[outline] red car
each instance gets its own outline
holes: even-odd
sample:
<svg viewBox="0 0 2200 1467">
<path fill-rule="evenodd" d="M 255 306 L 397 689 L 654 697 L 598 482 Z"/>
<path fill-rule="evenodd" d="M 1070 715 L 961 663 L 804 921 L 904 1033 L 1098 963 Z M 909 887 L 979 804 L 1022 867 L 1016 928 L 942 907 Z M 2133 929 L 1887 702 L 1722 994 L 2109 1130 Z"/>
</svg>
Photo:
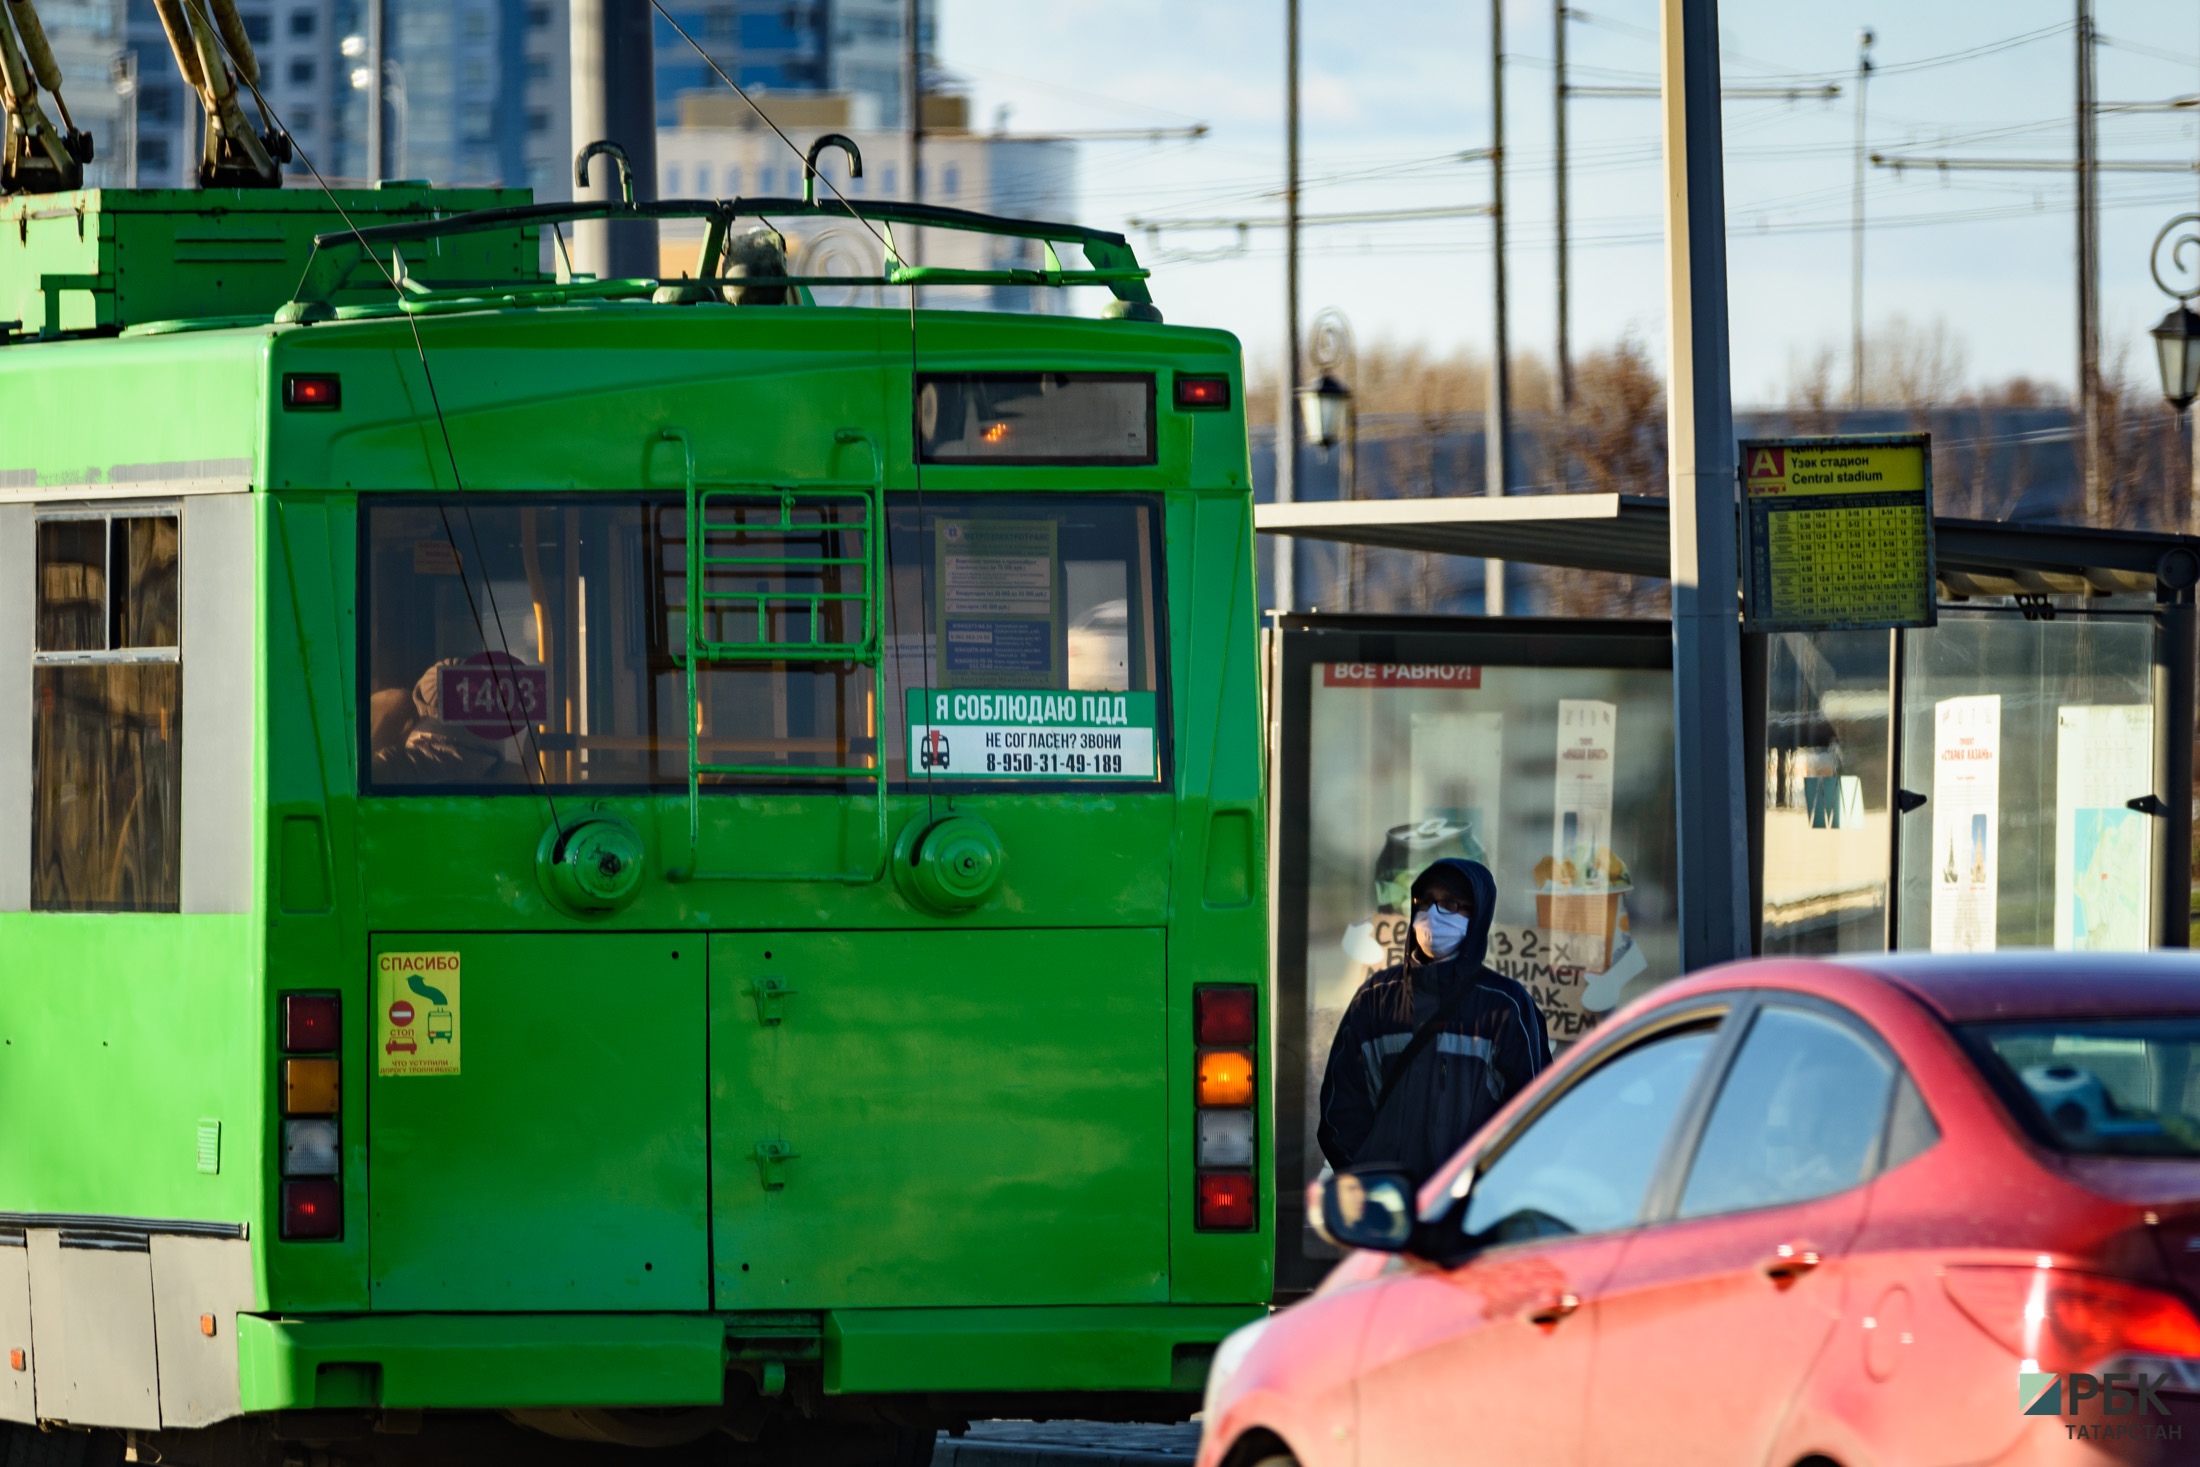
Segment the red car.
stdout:
<svg viewBox="0 0 2200 1467">
<path fill-rule="evenodd" d="M 1351 1252 L 1312 1297 L 1226 1340 L 1211 1370 L 1199 1467 L 1468 1467 L 1479 1464 L 1879 1467 L 1890 1464 L 2200 1461 L 2200 956 L 2036 953 L 1740 963 L 1668 985 L 1613 1018 L 1512 1102 L 1416 1197 L 1406 1176 L 1361 1166 L 1310 1189 L 1310 1211 Z"/>
</svg>

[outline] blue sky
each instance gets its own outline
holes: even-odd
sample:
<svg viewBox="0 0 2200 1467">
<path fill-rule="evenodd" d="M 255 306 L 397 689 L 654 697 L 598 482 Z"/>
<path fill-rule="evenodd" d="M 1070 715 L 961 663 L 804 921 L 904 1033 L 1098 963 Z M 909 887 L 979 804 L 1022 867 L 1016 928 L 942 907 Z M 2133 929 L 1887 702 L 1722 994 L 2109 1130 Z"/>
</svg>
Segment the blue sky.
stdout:
<svg viewBox="0 0 2200 1467">
<path fill-rule="evenodd" d="M 2074 72 L 2071 0 L 1813 0 L 1728 0 L 1722 15 L 1723 65 L 1730 84 L 1838 81 L 1836 101 L 1730 101 L 1725 112 L 1734 377 L 1742 401 L 1782 399 L 1800 361 L 1849 339 L 1849 216 L 1855 119 L 1851 83 L 1860 26 L 1878 33 L 1868 110 L 1870 146 L 1881 151 L 2045 160 L 2072 156 Z M 1199 142 L 1087 144 L 1083 149 L 1082 222 L 1121 228 L 1129 218 L 1276 215 L 1282 167 L 1282 0 L 1223 0 L 1200 7 L 1149 0 L 941 0 L 940 61 L 968 81 L 980 126 L 1006 104 L 1014 130 L 1210 124 Z M 1473 204 L 1489 198 L 1489 167 L 1450 156 L 1488 143 L 1490 124 L 1488 8 L 1449 0 L 1303 0 L 1304 205 L 1308 213 Z M 2066 386 L 2074 373 L 2074 230 L 2070 174 L 1872 172 L 1868 180 L 1866 324 L 1945 322 L 1976 381 L 2027 375 Z M 1632 334 L 1663 354 L 1658 115 L 1655 101 L 1578 99 L 1573 103 L 1574 334 L 1577 350 Z M 1310 230 L 1302 270 L 1305 309 L 1343 308 L 1361 339 L 1482 348 L 1491 332 L 1488 224 L 1470 218 Z M 1506 5 L 1512 320 L 1515 348 L 1548 352 L 1553 332 L 1552 4 Z M 1256 230 L 1243 254 L 1230 233 L 1165 232 L 1156 253 L 1155 296 L 1172 319 L 1231 328 L 1255 356 L 1273 356 L 1281 331 L 1281 234 Z M 2152 380 L 2147 329 L 2168 306 L 2147 275 L 2147 248 L 2163 222 L 2200 204 L 2200 174 L 2106 174 L 2101 193 L 2104 356 Z M 2101 98 L 2105 102 L 2200 94 L 2200 5 L 2190 0 L 2099 0 Z M 1567 43 L 1578 85 L 1655 82 L 1656 0 L 1582 0 Z M 2199 115 L 2189 111 L 2104 117 L 2103 157 L 2188 162 L 2200 157 Z"/>
</svg>

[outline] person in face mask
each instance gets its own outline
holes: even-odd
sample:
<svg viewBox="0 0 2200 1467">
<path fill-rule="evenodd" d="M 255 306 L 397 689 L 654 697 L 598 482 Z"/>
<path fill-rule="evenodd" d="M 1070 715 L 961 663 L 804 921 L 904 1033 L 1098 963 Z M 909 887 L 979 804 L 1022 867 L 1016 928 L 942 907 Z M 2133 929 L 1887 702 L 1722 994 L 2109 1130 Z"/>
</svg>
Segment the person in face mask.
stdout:
<svg viewBox="0 0 2200 1467">
<path fill-rule="evenodd" d="M 1317 1141 L 1333 1169 L 1380 1162 L 1425 1179 L 1472 1137 L 1480 1126 L 1551 1061 L 1543 1017 L 1523 986 L 1483 966 L 1495 902 L 1495 879 L 1481 862 L 1447 858 L 1431 864 L 1413 883 L 1411 928 L 1404 963 L 1374 973 L 1350 1000 L 1330 1050 L 1322 1086 Z"/>
</svg>

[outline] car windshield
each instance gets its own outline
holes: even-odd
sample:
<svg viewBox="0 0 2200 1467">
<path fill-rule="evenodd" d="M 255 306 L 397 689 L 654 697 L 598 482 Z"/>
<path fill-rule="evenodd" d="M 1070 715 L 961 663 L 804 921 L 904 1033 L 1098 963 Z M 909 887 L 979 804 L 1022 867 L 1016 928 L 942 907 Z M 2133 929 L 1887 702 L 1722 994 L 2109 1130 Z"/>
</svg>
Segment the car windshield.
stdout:
<svg viewBox="0 0 2200 1467">
<path fill-rule="evenodd" d="M 2172 1018 L 1996 1023 L 1964 1026 L 1964 1038 L 2008 1101 L 2035 1133 L 2062 1150 L 2091 1155 L 2200 1157 L 2200 1018 Z"/>
</svg>

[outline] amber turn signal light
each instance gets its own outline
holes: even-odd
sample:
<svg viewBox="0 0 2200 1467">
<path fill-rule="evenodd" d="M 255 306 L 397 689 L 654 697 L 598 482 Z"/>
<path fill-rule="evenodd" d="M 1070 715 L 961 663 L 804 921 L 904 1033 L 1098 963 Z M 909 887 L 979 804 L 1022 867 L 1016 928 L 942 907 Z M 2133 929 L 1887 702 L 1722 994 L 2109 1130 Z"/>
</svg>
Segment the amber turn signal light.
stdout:
<svg viewBox="0 0 2200 1467">
<path fill-rule="evenodd" d="M 1250 986 L 1211 986 L 1194 988 L 1195 1040 L 1200 1045 L 1251 1045 L 1255 1040 L 1257 1009 L 1256 990 Z"/>
<path fill-rule="evenodd" d="M 1206 1172 L 1197 1176 L 1197 1226 L 1203 1230 L 1252 1230 L 1256 1225 L 1256 1188 L 1251 1174 Z"/>
<path fill-rule="evenodd" d="M 1196 1102 L 1200 1107 L 1241 1107 L 1251 1105 L 1253 1097 L 1253 1072 L 1251 1055 L 1241 1051 L 1220 1050 L 1201 1053 L 1198 1058 Z"/>
<path fill-rule="evenodd" d="M 338 1061 L 334 1059 L 307 1059 L 293 1058 L 284 1060 L 282 1069 L 283 1111 L 286 1116 L 323 1116 L 336 1114 L 339 1110 L 340 1090 Z"/>
<path fill-rule="evenodd" d="M 342 1233 L 342 1203 L 340 1185 L 335 1179 L 314 1178 L 285 1181 L 282 1185 L 282 1236 L 287 1240 L 320 1240 L 340 1238 Z"/>
</svg>

